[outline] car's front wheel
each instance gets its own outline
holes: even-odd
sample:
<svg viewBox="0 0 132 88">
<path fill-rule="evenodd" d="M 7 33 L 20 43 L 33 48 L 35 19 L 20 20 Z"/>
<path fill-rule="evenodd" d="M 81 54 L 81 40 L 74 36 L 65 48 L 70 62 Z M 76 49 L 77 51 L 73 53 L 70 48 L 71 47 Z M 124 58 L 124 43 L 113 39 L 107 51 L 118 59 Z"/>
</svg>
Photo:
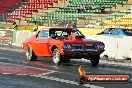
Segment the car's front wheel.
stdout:
<svg viewBox="0 0 132 88">
<path fill-rule="evenodd" d="M 37 60 L 37 57 L 33 51 L 31 47 L 32 46 L 27 46 L 26 54 L 26 58 L 31 61 L 33 61 Z"/>
<path fill-rule="evenodd" d="M 61 57 L 62 57 L 58 49 L 56 47 L 53 51 L 53 61 L 56 65 L 60 65 L 62 61 L 60 60 L 62 60 Z"/>
<path fill-rule="evenodd" d="M 100 56 L 98 56 L 90 58 L 91 64 L 93 66 L 97 66 L 99 62 Z"/>
</svg>

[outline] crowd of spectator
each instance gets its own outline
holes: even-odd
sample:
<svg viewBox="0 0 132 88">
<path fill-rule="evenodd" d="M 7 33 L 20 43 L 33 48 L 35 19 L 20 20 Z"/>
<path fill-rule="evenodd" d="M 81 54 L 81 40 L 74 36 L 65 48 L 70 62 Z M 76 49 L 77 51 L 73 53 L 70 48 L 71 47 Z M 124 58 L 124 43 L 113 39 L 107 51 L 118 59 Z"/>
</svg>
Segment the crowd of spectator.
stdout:
<svg viewBox="0 0 132 88">
<path fill-rule="evenodd" d="M 98 7 L 94 7 L 94 5 L 87 5 L 89 4 L 83 5 L 83 4 L 77 9 L 78 11 L 78 13 L 80 13 L 84 12 L 88 10 L 95 10 L 96 9 L 101 10 L 101 13 L 104 13 L 105 11 L 105 7 L 103 6 Z"/>
</svg>

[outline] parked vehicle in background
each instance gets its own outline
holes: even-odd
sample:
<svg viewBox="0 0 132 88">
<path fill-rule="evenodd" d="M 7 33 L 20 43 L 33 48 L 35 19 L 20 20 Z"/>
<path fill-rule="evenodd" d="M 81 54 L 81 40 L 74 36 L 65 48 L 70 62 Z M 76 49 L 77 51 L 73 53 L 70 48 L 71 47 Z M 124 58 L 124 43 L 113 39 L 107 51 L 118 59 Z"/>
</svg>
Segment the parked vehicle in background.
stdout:
<svg viewBox="0 0 132 88">
<path fill-rule="evenodd" d="M 99 35 L 112 36 L 132 36 L 132 29 L 120 28 L 109 28 L 105 29 L 103 32 L 96 34 Z"/>
<path fill-rule="evenodd" d="M 87 59 L 91 61 L 92 66 L 96 66 L 99 62 L 100 56 L 100 54 L 104 52 L 104 50 L 105 46 L 103 42 L 97 41 L 95 40 L 85 39 L 85 36 L 78 30 L 71 29 L 67 28 L 52 28 L 48 29 L 43 29 L 37 32 L 36 34 L 29 38 L 24 41 L 23 45 L 24 51 L 25 49 L 27 59 L 30 60 L 37 60 L 37 56 L 52 56 L 53 62 L 57 65 L 58 65 L 63 62 L 70 62 L 70 59 L 79 59 L 83 58 Z"/>
</svg>

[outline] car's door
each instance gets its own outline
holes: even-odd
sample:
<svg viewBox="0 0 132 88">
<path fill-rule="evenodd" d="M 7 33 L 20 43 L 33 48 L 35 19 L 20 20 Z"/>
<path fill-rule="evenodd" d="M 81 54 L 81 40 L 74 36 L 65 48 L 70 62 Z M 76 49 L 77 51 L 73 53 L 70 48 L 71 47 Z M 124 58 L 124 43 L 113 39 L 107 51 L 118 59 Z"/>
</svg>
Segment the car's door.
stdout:
<svg viewBox="0 0 132 88">
<path fill-rule="evenodd" d="M 34 49 L 37 54 L 37 55 L 42 56 L 49 56 L 49 44 L 50 38 L 48 38 L 49 34 L 49 30 L 43 30 L 39 32 L 38 33 L 36 36 L 36 40 L 35 38 L 34 42 L 33 46 L 34 44 Z"/>
</svg>

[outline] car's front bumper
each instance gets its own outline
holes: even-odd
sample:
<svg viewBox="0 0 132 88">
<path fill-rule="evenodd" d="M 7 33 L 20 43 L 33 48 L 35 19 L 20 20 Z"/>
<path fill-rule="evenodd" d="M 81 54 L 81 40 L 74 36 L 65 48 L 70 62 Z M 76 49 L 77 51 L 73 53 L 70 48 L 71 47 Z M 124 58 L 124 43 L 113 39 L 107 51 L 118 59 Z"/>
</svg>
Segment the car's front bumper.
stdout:
<svg viewBox="0 0 132 88">
<path fill-rule="evenodd" d="M 104 50 L 63 50 L 63 55 L 66 56 L 73 58 L 89 58 L 93 56 L 99 56 L 102 52 L 103 54 Z"/>
</svg>

